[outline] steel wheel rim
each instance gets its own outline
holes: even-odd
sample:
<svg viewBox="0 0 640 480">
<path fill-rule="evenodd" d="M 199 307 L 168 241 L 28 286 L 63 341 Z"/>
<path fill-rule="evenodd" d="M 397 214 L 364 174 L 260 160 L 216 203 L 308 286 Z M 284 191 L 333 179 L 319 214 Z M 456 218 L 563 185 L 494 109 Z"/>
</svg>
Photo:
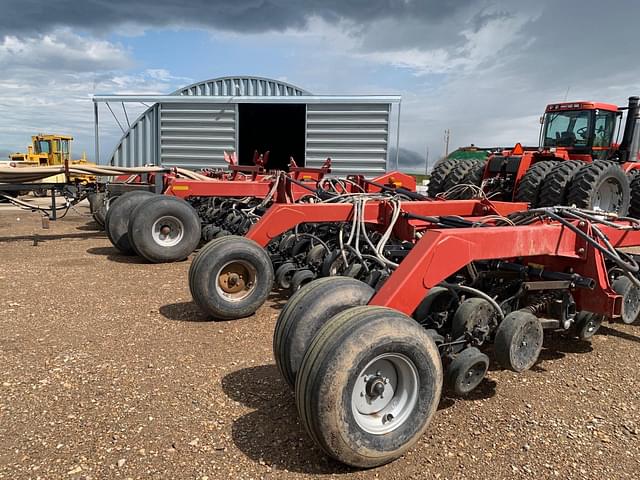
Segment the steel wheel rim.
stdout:
<svg viewBox="0 0 640 480">
<path fill-rule="evenodd" d="M 598 323 L 593 316 L 586 322 L 586 324 L 584 330 L 585 333 L 589 336 L 590 336 L 597 330 L 598 324 Z"/>
<path fill-rule="evenodd" d="M 484 377 L 486 370 L 485 362 L 479 361 L 474 364 L 466 371 L 461 383 L 462 383 L 463 391 L 470 391 L 474 389 L 481 382 Z"/>
<path fill-rule="evenodd" d="M 535 362 L 540 346 L 540 342 L 538 336 L 538 330 L 536 327 L 535 323 L 532 322 L 525 325 L 517 339 L 517 342 L 514 342 L 513 351 L 516 366 L 521 367 L 528 366 Z"/>
<path fill-rule="evenodd" d="M 152 226 L 152 237 L 155 243 L 163 247 L 171 247 L 179 244 L 184 236 L 184 225 L 181 220 L 173 216 L 163 216 L 155 221 Z"/>
<path fill-rule="evenodd" d="M 370 434 L 379 435 L 387 434 L 400 427 L 410 416 L 418 400 L 419 378 L 417 369 L 413 362 L 403 354 L 391 353 L 386 353 L 377 356 L 366 365 L 357 376 L 351 395 L 351 408 L 355 421 L 361 429 Z"/>
<path fill-rule="evenodd" d="M 597 210 L 617 213 L 621 207 L 622 197 L 622 188 L 620 184 L 616 179 L 610 178 L 601 184 L 596 190 L 594 198 L 593 210 Z"/>
<path fill-rule="evenodd" d="M 215 277 L 215 285 L 218 295 L 229 301 L 236 302 L 241 301 L 251 294 L 255 288 L 257 273 L 256 269 L 248 262 L 241 260 L 237 260 L 226 263 L 220 268 Z"/>
<path fill-rule="evenodd" d="M 627 324 L 631 324 L 635 322 L 640 313 L 640 290 L 633 283 L 627 293 L 623 298 L 625 313 L 623 317 L 623 321 Z"/>
</svg>

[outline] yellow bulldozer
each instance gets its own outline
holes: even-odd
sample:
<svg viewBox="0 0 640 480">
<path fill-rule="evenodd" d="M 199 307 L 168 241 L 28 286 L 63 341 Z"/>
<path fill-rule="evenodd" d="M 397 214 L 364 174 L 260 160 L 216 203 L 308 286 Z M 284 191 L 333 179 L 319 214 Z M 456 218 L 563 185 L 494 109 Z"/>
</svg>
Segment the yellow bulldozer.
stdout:
<svg viewBox="0 0 640 480">
<path fill-rule="evenodd" d="M 68 135 L 46 134 L 39 134 L 32 136 L 32 144 L 28 146 L 26 153 L 17 153 L 9 154 L 9 162 L 0 162 L 0 167 L 2 165 L 19 168 L 24 167 L 54 166 L 65 165 L 96 165 L 87 161 L 84 155 L 80 160 L 72 160 L 71 153 L 71 144 L 74 138 Z M 66 179 L 64 174 L 59 174 L 43 179 L 40 183 L 65 183 Z M 72 175 L 72 179 L 84 183 L 91 183 L 96 181 L 95 176 L 89 175 Z M 46 193 L 35 190 L 35 195 Z"/>
</svg>

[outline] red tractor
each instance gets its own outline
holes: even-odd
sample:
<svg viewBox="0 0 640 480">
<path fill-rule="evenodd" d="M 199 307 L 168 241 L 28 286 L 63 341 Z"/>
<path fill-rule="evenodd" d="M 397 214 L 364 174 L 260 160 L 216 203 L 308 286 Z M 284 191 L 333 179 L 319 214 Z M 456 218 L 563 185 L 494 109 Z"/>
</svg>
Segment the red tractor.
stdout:
<svg viewBox="0 0 640 480">
<path fill-rule="evenodd" d="M 486 160 L 443 160 L 434 167 L 429 186 L 429 196 L 444 195 L 450 198 L 468 198 L 472 193 L 479 194 L 479 189 L 463 189 L 463 185 L 481 187 L 483 195 L 500 200 L 526 202 L 533 207 L 572 205 L 582 208 L 613 212 L 623 216 L 629 214 L 640 218 L 640 181 L 632 183 L 640 168 L 639 146 L 640 140 L 640 103 L 638 97 L 630 97 L 628 107 L 618 107 L 611 104 L 592 102 L 578 102 L 551 104 L 547 106 L 542 122 L 539 147 L 522 147 L 519 143 L 512 149 L 495 153 Z M 621 120 L 626 109 L 627 116 L 621 140 L 618 144 Z"/>
</svg>

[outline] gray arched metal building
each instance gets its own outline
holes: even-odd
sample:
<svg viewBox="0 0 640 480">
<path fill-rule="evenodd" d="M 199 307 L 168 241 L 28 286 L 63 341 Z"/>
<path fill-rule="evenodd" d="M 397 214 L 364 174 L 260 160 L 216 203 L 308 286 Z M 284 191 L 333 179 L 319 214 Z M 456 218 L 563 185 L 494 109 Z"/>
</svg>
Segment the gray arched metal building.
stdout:
<svg viewBox="0 0 640 480">
<path fill-rule="evenodd" d="M 96 158 L 100 159 L 100 150 L 98 104 L 105 103 L 139 102 L 150 106 L 128 128 L 107 160 L 110 164 L 120 166 L 156 165 L 177 166 L 194 169 L 224 166 L 223 153 L 236 151 L 241 164 L 250 164 L 255 151 L 270 152 L 269 167 L 285 168 L 291 155 L 300 166 L 319 167 L 328 156 L 333 161 L 333 173 L 340 175 L 358 173 L 372 176 L 397 167 L 397 145 L 399 134 L 400 96 L 313 95 L 302 89 L 280 81 L 256 77 L 224 77 L 192 84 L 167 95 L 97 95 L 93 97 L 96 135 Z"/>
</svg>

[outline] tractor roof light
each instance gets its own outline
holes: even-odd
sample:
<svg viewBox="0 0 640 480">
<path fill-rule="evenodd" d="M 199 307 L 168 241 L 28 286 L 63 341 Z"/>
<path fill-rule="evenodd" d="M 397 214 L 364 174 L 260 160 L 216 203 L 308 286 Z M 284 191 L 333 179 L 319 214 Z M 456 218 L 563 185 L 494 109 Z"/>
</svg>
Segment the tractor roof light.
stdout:
<svg viewBox="0 0 640 480">
<path fill-rule="evenodd" d="M 547 112 L 554 111 L 565 110 L 584 109 L 588 109 L 593 108 L 593 104 L 585 103 L 564 103 L 558 104 L 547 105 Z"/>
</svg>

